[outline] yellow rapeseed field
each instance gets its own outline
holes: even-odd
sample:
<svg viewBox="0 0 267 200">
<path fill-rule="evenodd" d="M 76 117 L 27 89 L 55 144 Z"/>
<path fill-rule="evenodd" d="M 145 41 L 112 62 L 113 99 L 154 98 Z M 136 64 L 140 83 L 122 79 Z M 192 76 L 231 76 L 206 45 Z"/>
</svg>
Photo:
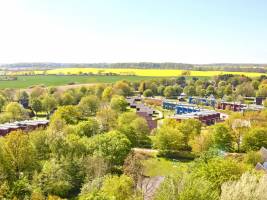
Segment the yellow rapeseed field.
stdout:
<svg viewBox="0 0 267 200">
<path fill-rule="evenodd" d="M 143 76 L 164 77 L 168 77 L 181 76 L 184 70 L 162 69 L 164 70 L 158 69 L 130 69 L 116 68 L 112 69 L 106 68 L 101 69 L 99 68 L 57 68 L 59 69 L 55 69 L 49 70 L 48 69 L 47 74 L 71 74 L 88 73 L 92 73 L 96 74 L 101 73 L 114 73 L 122 75 L 130 75 Z M 263 75 L 263 73 L 243 72 L 232 72 L 212 71 L 190 71 L 190 76 L 213 76 L 223 74 L 241 74 L 252 77 L 256 77 L 262 75 Z M 36 73 L 40 73 L 40 71 L 36 71 Z"/>
</svg>

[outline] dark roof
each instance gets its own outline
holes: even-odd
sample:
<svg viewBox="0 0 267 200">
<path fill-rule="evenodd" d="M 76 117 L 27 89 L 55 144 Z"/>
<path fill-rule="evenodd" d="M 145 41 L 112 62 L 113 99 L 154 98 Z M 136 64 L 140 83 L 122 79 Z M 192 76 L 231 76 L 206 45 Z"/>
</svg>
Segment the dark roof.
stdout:
<svg viewBox="0 0 267 200">
<path fill-rule="evenodd" d="M 0 130 L 5 131 L 12 129 L 17 129 L 25 127 L 30 127 L 42 125 L 46 125 L 50 122 L 47 120 L 25 120 L 23 121 L 17 121 L 10 123 L 8 123 L 0 124 Z"/>
</svg>

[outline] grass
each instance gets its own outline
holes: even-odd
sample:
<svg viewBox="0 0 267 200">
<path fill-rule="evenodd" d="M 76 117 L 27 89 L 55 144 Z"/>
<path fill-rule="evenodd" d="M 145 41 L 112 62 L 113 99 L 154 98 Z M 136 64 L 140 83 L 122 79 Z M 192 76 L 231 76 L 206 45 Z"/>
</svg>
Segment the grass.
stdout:
<svg viewBox="0 0 267 200">
<path fill-rule="evenodd" d="M 72 82 L 79 84 L 88 83 L 113 83 L 120 80 L 136 81 L 153 79 L 151 77 L 129 76 L 79 76 L 71 75 L 67 76 L 47 75 L 46 76 L 42 75 L 37 75 L 33 76 L 17 76 L 18 78 L 17 80 L 7 81 L 0 81 L 0 89 L 9 88 L 27 88 L 31 86 L 38 85 L 53 86 L 66 85 Z"/>
<path fill-rule="evenodd" d="M 181 170 L 185 170 L 187 166 L 187 163 L 162 158 L 153 157 L 146 160 L 144 160 L 145 171 L 145 175 L 153 177 L 154 176 L 166 176 L 174 174 Z"/>
</svg>

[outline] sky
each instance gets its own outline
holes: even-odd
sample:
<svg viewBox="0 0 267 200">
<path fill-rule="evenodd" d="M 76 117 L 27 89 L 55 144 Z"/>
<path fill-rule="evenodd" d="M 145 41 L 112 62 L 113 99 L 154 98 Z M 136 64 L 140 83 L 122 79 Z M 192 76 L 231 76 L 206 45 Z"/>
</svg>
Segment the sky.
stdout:
<svg viewBox="0 0 267 200">
<path fill-rule="evenodd" d="M 0 63 L 34 62 L 96 63 L 101 62 L 176 62 L 197 64 L 218 63 L 267 63 L 267 0 L 262 0 L 0 0 Z"/>
</svg>

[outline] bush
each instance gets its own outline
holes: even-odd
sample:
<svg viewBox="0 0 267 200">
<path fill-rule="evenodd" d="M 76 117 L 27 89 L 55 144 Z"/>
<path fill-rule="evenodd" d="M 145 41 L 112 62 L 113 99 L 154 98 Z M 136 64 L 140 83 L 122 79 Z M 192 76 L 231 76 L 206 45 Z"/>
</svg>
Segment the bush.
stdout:
<svg viewBox="0 0 267 200">
<path fill-rule="evenodd" d="M 152 97 L 153 95 L 153 93 L 151 89 L 147 89 L 143 92 L 143 96 L 146 97 Z"/>
<path fill-rule="evenodd" d="M 243 148 L 247 151 L 256 151 L 260 149 L 262 147 L 267 147 L 267 129 L 265 128 L 259 127 L 258 129 L 257 127 L 252 129 L 246 134 L 245 135 L 243 139 L 243 145 L 242 143 Z"/>
<path fill-rule="evenodd" d="M 264 162 L 263 161 L 261 154 L 259 152 L 251 151 L 249 152 L 245 155 L 244 160 L 245 163 L 253 166 L 254 168 L 255 166 L 258 162 L 260 163 Z"/>
<path fill-rule="evenodd" d="M 90 137 L 99 133 L 100 128 L 98 123 L 94 118 L 90 118 L 86 121 L 82 121 L 80 122 L 74 127 L 75 129 L 76 134 L 82 137 L 83 136 Z"/>
<path fill-rule="evenodd" d="M 267 179 L 267 175 L 265 175 L 260 178 L 254 175 L 249 173 L 244 173 L 240 179 L 236 181 L 232 181 L 224 183 L 222 186 L 221 200 L 234 200 L 238 199 L 247 200 L 262 200 L 266 199 L 266 195 L 267 191 L 266 192 Z"/>
<path fill-rule="evenodd" d="M 197 156 L 193 153 L 189 151 L 160 151 L 159 156 L 165 157 L 170 159 L 185 160 L 194 160 L 196 157 Z"/>
</svg>

